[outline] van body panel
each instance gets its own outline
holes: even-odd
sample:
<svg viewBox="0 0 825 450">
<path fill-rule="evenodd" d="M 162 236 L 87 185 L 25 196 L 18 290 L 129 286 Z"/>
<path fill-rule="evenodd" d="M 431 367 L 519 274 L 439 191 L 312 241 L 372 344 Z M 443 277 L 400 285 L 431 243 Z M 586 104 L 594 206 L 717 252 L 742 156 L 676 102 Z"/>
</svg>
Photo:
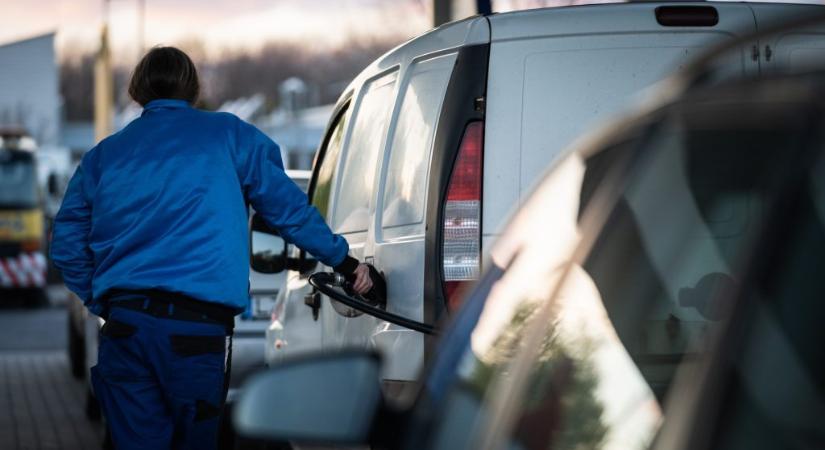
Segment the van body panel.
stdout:
<svg viewBox="0 0 825 450">
<path fill-rule="evenodd" d="M 710 2 L 666 2 L 662 3 L 651 2 L 645 3 L 589 5 L 519 11 L 490 16 L 491 30 L 491 39 L 492 43 L 522 39 L 535 39 L 543 37 L 627 33 L 660 33 L 720 30 L 736 34 L 753 25 L 753 18 L 745 3 Z M 680 27 L 662 26 L 656 21 L 655 10 L 661 6 L 711 6 L 718 11 L 719 19 L 717 25 L 710 27 Z"/>
<path fill-rule="evenodd" d="M 475 16 L 456 22 L 445 24 L 406 42 L 391 50 L 366 67 L 348 86 L 339 99 L 338 103 L 344 102 L 348 95 L 370 78 L 397 65 L 406 65 L 413 59 L 422 56 L 444 51 L 455 50 L 461 47 L 471 45 L 484 44 L 490 42 L 490 29 L 486 18 Z"/>
<path fill-rule="evenodd" d="M 763 72 L 769 71 L 778 66 L 787 66 L 796 69 L 804 69 L 806 65 L 820 61 L 825 55 L 825 28 L 821 25 L 815 28 L 798 29 L 765 37 L 758 43 L 760 55 L 760 65 Z M 788 5 L 766 4 L 751 4 L 750 7 L 761 29 L 793 19 L 802 19 L 816 13 L 822 14 L 824 8 L 819 5 Z"/>
<path fill-rule="evenodd" d="M 458 52 L 451 51 L 437 56 L 416 58 L 411 64 L 400 89 L 398 109 L 390 129 L 390 137 L 382 166 L 376 211 L 373 255 L 375 267 L 383 268 L 388 285 L 388 311 L 419 321 L 424 321 L 424 306 L 423 291 L 425 272 L 425 225 L 427 192 L 435 135 L 447 87 L 452 76 Z M 388 358 L 388 363 L 383 368 L 385 379 L 402 380 L 409 379 L 420 371 L 424 347 L 424 335 L 390 324 L 376 333 L 373 338 L 374 345 L 385 354 L 422 355 L 415 358 Z"/>
<path fill-rule="evenodd" d="M 473 18 L 436 29 L 392 51 L 367 68 L 352 84 L 349 90 L 355 99 L 337 173 L 330 207 L 333 230 L 343 234 L 351 246 L 350 254 L 358 259 L 371 261 L 386 276 L 388 287 L 388 311 L 420 321 L 424 319 L 425 250 L 428 186 L 433 148 L 446 90 L 458 57 L 458 48 L 489 41 L 489 29 L 486 18 Z M 373 346 L 388 357 L 382 373 L 383 379 L 410 380 L 416 377 L 424 357 L 424 339 L 422 335 L 355 312 L 324 297 L 320 313 L 323 348 L 336 348 L 359 346 Z M 357 137 L 359 126 L 383 130 L 374 173 L 362 187 L 370 187 L 368 229 L 351 233 L 348 220 L 339 220 L 342 214 L 352 214 L 351 207 L 341 202 L 342 195 L 347 195 L 344 178 L 369 175 L 362 173 L 347 173 L 346 166 L 348 159 L 368 150 L 369 145 L 360 144 Z M 382 119 L 362 122 L 364 98 L 385 77 L 394 77 L 392 98 L 388 103 L 390 110 L 386 112 L 387 124 L 383 125 Z M 393 196 L 393 200 L 384 202 L 385 191 Z M 401 160 L 393 159 L 394 152 L 399 153 Z"/>
<path fill-rule="evenodd" d="M 546 169 L 575 138 L 629 106 L 638 94 L 659 81 L 713 43 L 746 32 L 754 31 L 754 20 L 749 8 L 740 4 L 702 4 L 715 6 L 721 19 L 715 27 L 665 27 L 658 24 L 655 15 L 656 4 L 593 6 L 545 10 L 535 14 L 517 13 L 491 17 L 492 34 L 488 94 L 488 107 L 484 166 L 495 170 L 485 174 L 483 224 L 485 235 L 492 236 L 500 232 L 510 212 L 520 204 L 524 193 L 530 192 L 534 183 Z M 743 60 L 742 71 L 757 69 L 754 63 L 751 69 Z"/>
</svg>

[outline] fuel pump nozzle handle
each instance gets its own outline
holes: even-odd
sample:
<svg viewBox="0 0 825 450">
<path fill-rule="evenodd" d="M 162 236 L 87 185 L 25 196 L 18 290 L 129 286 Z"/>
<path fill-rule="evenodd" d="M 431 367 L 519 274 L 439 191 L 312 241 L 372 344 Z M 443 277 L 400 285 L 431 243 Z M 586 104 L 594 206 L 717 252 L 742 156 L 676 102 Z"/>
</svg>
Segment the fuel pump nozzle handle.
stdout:
<svg viewBox="0 0 825 450">
<path fill-rule="evenodd" d="M 373 286 L 369 291 L 363 294 L 358 294 L 353 291 L 351 277 L 346 276 L 337 272 L 333 272 L 332 284 L 338 287 L 342 287 L 349 295 L 360 299 L 369 304 L 383 308 L 386 308 L 387 298 L 387 288 L 386 281 L 382 273 L 377 270 L 373 265 L 366 263 Z"/>
</svg>

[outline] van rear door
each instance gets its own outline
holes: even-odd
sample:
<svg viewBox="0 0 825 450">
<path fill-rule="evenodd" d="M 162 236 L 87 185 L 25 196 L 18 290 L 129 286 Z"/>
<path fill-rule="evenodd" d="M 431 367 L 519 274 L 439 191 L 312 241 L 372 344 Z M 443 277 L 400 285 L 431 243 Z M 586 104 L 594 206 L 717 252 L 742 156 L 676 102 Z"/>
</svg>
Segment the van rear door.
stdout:
<svg viewBox="0 0 825 450">
<path fill-rule="evenodd" d="M 495 174 L 484 174 L 496 182 L 484 183 L 483 238 L 482 244 L 485 249 L 500 231 L 509 212 L 520 204 L 523 194 L 575 139 L 628 106 L 633 98 L 710 46 L 727 38 L 755 31 L 753 14 L 746 5 L 707 3 L 686 5 L 639 3 L 551 9 L 490 17 L 492 35 L 488 88 L 484 168 L 494 168 Z M 743 48 L 741 72 L 755 71 L 759 68 Z M 700 19 L 692 22 L 691 15 Z"/>
<path fill-rule="evenodd" d="M 764 37 L 756 44 L 760 55 L 760 66 L 763 73 L 769 73 L 775 68 L 788 66 L 793 69 L 801 69 L 810 64 L 817 64 L 821 69 L 825 54 L 825 27 L 820 22 L 819 26 L 811 27 L 803 30 L 797 29 Z M 758 30 L 764 30 L 789 20 L 800 19 L 818 14 L 825 14 L 825 7 L 818 5 L 760 4 L 751 4 L 750 6 L 756 19 Z"/>
</svg>

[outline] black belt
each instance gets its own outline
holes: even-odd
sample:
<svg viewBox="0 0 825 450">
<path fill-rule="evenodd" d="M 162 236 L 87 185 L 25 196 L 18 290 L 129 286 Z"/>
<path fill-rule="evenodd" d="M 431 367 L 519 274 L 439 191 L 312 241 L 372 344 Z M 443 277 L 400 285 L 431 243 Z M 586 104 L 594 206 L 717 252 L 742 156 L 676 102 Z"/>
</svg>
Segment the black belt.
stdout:
<svg viewBox="0 0 825 450">
<path fill-rule="evenodd" d="M 107 307 L 119 307 L 149 314 L 156 317 L 163 318 L 196 322 L 217 323 L 225 326 L 230 334 L 234 327 L 234 318 L 239 312 L 233 308 L 192 298 L 183 294 L 157 290 L 133 290 L 113 289 L 106 292 L 101 299 Z"/>
</svg>

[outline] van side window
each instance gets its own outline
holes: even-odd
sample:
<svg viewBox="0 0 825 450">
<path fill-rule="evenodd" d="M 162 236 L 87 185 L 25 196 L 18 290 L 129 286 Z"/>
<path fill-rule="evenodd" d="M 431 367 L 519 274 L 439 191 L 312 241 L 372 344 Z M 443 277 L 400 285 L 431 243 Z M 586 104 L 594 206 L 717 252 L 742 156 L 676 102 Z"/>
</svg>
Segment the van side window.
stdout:
<svg viewBox="0 0 825 450">
<path fill-rule="evenodd" d="M 343 140 L 344 133 L 349 116 L 348 106 L 345 106 L 335 119 L 336 122 L 330 127 L 331 131 L 323 147 L 319 153 L 323 158 L 319 163 L 316 181 L 312 197 L 311 202 L 321 214 L 328 221 L 330 195 L 333 182 L 333 176 L 337 167 Z"/>
<path fill-rule="evenodd" d="M 368 228 L 370 200 L 375 186 L 376 163 L 381 149 L 384 144 L 393 98 L 397 75 L 397 71 L 366 83 L 362 89 L 360 104 L 356 110 L 353 128 L 341 170 L 341 183 L 337 193 L 336 207 L 333 216 L 333 229 L 339 233 L 364 231 Z"/>
<path fill-rule="evenodd" d="M 411 66 L 409 80 L 407 84 L 392 141 L 384 194 L 382 222 L 384 227 L 390 227 L 423 223 L 428 172 L 434 136 L 446 89 L 449 82 L 457 55 L 453 53 L 415 63 Z"/>
</svg>

